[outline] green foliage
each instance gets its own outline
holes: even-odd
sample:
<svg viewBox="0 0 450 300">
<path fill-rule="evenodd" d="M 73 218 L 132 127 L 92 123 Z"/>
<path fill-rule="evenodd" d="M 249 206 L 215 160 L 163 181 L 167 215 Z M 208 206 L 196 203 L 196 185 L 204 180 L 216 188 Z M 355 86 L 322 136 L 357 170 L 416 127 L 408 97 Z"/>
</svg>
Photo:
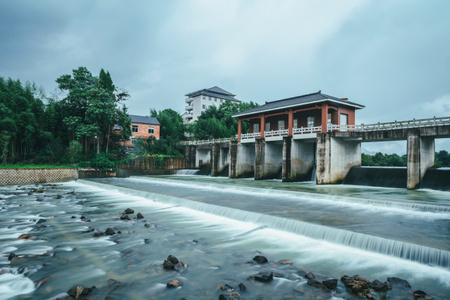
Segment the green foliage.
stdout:
<svg viewBox="0 0 450 300">
<path fill-rule="evenodd" d="M 370 155 L 362 153 L 361 157 L 362 159 L 362 166 L 390 166 L 405 167 L 407 163 L 407 156 L 405 155 L 400 156 L 396 154 L 383 154 L 380 152 L 378 152 L 374 155 Z"/>
<path fill-rule="evenodd" d="M 185 133 L 186 129 L 181 116 L 175 111 L 171 109 L 165 109 L 162 111 L 157 112 L 156 110 L 152 109 L 149 116 L 157 118 L 160 124 L 160 139 L 157 140 L 155 137 L 151 137 L 145 141 L 138 141 L 138 145 L 140 148 L 141 153 L 150 154 L 162 154 L 174 156 L 181 155 L 183 152 L 183 147 L 180 142 L 185 139 Z"/>
<path fill-rule="evenodd" d="M 245 110 L 258 106 L 258 105 L 252 102 L 246 103 L 245 102 L 237 103 L 228 100 L 221 104 L 219 108 L 215 106 L 211 106 L 203 112 L 192 126 L 191 130 L 195 138 L 200 139 L 213 139 L 234 137 L 238 131 L 238 120 L 232 117 L 232 115 Z M 243 132 L 248 130 L 248 125 L 244 123 Z"/>
<path fill-rule="evenodd" d="M 450 167 L 450 153 L 445 150 L 441 150 L 438 152 L 436 152 L 435 157 L 435 165 L 438 167 Z"/>
<path fill-rule="evenodd" d="M 75 140 L 73 141 L 71 141 L 68 148 L 67 149 L 67 153 L 71 159 L 72 163 L 74 163 L 75 159 L 75 157 L 79 155 L 82 151 L 82 144 Z"/>
<path fill-rule="evenodd" d="M 103 153 L 99 153 L 90 161 L 89 166 L 94 168 L 107 169 L 111 169 L 115 168 L 116 162 L 115 163 L 113 157 L 111 154 Z"/>
</svg>

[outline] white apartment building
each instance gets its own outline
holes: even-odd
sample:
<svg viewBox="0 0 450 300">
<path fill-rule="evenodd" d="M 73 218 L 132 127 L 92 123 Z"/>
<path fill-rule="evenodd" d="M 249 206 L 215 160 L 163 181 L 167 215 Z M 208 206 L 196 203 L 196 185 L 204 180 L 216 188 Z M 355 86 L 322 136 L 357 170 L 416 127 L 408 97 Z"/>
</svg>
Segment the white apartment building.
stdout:
<svg viewBox="0 0 450 300">
<path fill-rule="evenodd" d="M 240 103 L 241 101 L 234 98 L 235 95 L 216 86 L 212 87 L 213 88 L 199 90 L 185 95 L 187 97 L 185 101 L 187 105 L 185 108 L 185 113 L 183 114 L 183 118 L 185 123 L 192 123 L 196 121 L 203 111 L 205 111 L 209 107 L 214 105 L 214 106 L 218 107 L 227 100 L 229 100 L 233 102 Z"/>
</svg>

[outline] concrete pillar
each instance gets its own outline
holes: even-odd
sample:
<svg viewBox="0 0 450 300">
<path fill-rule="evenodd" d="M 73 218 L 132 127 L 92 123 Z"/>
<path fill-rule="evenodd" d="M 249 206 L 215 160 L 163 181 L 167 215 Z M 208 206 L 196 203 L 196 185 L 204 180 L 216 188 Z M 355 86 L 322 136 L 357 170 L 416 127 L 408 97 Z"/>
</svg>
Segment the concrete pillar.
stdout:
<svg viewBox="0 0 450 300">
<path fill-rule="evenodd" d="M 263 179 L 264 168 L 265 158 L 265 143 L 264 139 L 260 138 L 256 138 L 258 139 L 255 139 L 255 159 L 254 176 L 255 180 L 258 180 Z"/>
<path fill-rule="evenodd" d="M 214 144 L 212 145 L 211 154 L 211 176 L 213 176 L 214 177 L 219 175 L 219 167 L 220 153 L 220 149 L 218 144 Z"/>
<path fill-rule="evenodd" d="M 237 157 L 237 149 L 238 141 L 230 141 L 229 144 L 229 178 L 236 178 Z"/>
<path fill-rule="evenodd" d="M 317 149 L 316 153 L 317 157 L 317 184 L 333 184 L 342 183 L 348 173 L 353 166 L 361 166 L 361 143 L 356 141 L 346 141 L 345 139 L 333 137 L 331 133 L 320 133 L 317 138 Z"/>
<path fill-rule="evenodd" d="M 425 174 L 426 170 L 434 165 L 435 155 L 435 145 L 434 138 L 426 137 L 420 137 L 420 133 L 419 129 L 409 129 L 407 133 L 407 189 L 416 189 L 420 187 L 420 184 Z"/>
<path fill-rule="evenodd" d="M 185 166 L 187 169 L 191 169 L 195 168 L 196 160 L 196 146 L 194 145 L 186 145 L 184 151 L 185 149 Z"/>
<path fill-rule="evenodd" d="M 291 156 L 292 140 L 292 136 L 286 136 L 288 137 L 283 137 L 283 147 L 282 168 L 282 181 L 285 182 L 291 181 Z"/>
<path fill-rule="evenodd" d="M 236 151 L 236 161 L 235 172 L 231 178 L 241 178 L 254 177 L 255 155 L 255 144 L 251 143 L 238 143 Z M 230 153 L 232 150 L 230 148 Z M 232 163 L 230 160 L 230 165 Z M 232 156 L 229 157 L 232 158 Z M 230 174 L 231 176 L 231 171 Z"/>
</svg>

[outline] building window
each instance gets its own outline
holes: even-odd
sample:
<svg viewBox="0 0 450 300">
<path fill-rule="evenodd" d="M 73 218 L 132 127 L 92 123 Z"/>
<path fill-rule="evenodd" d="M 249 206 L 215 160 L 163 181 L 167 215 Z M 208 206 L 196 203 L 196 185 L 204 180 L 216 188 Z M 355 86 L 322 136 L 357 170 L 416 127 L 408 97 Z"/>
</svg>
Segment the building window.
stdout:
<svg viewBox="0 0 450 300">
<path fill-rule="evenodd" d="M 135 137 L 131 137 L 131 144 L 133 144 L 134 145 L 136 141 L 136 138 Z"/>
<path fill-rule="evenodd" d="M 132 132 L 138 132 L 138 125 L 132 125 Z"/>
<path fill-rule="evenodd" d="M 204 96 L 201 97 L 204 99 L 206 99 L 206 97 Z"/>
<path fill-rule="evenodd" d="M 253 133 L 256 133 L 260 131 L 259 126 L 261 124 L 257 123 L 254 123 L 253 126 Z"/>
<path fill-rule="evenodd" d="M 328 113 L 328 124 L 332 124 L 332 120 L 331 113 Z"/>
<path fill-rule="evenodd" d="M 266 122 L 265 125 L 265 131 L 270 131 L 270 122 Z"/>
<path fill-rule="evenodd" d="M 116 124 L 115 126 L 114 124 L 114 131 L 116 132 L 120 132 L 122 128 L 120 128 L 122 127 Z"/>
<path fill-rule="evenodd" d="M 204 105 L 202 105 L 202 109 L 205 109 L 207 107 Z"/>
<path fill-rule="evenodd" d="M 209 97 L 209 101 L 211 101 L 212 100 L 210 96 Z"/>
<path fill-rule="evenodd" d="M 154 134 L 154 127 L 150 126 L 148 128 L 148 133 L 150 134 Z"/>
<path fill-rule="evenodd" d="M 278 130 L 284 130 L 285 128 L 285 121 L 283 120 L 279 120 L 278 123 Z"/>
<path fill-rule="evenodd" d="M 217 102 L 217 98 L 215 97 L 214 96 L 214 101 Z"/>
<path fill-rule="evenodd" d="M 296 117 L 293 121 L 293 128 L 298 128 L 298 120 Z"/>
<path fill-rule="evenodd" d="M 220 99 L 220 103 L 224 102 L 223 101 L 223 99 Z"/>
<path fill-rule="evenodd" d="M 311 116 L 307 117 L 307 127 L 314 127 L 315 125 L 315 116 Z"/>
</svg>

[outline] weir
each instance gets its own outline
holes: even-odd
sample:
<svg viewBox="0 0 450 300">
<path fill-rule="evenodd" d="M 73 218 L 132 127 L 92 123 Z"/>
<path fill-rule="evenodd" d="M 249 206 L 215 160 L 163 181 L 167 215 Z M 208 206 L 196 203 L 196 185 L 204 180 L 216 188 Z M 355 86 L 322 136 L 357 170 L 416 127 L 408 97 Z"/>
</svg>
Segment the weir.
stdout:
<svg viewBox="0 0 450 300">
<path fill-rule="evenodd" d="M 212 163 L 212 176 L 218 176 L 226 166 L 229 170 L 228 177 L 233 178 L 252 177 L 256 179 L 273 179 L 280 178 L 284 181 L 308 181 L 315 177 L 316 184 L 334 184 L 343 182 L 353 167 L 361 167 L 361 142 L 380 142 L 402 140 L 407 140 L 407 163 L 405 184 L 396 184 L 396 186 L 404 186 L 408 189 L 416 189 L 420 187 L 427 171 L 434 165 L 435 155 L 435 138 L 450 138 L 450 118 L 443 118 L 439 121 L 435 118 L 411 122 L 373 125 L 338 125 L 328 124 L 329 132 L 317 132 L 321 127 L 311 127 L 269 131 L 240 135 L 241 140 L 232 139 L 216 141 L 198 141 L 185 143 L 186 167 L 192 166 L 192 160 L 196 159 L 195 168 L 199 168 L 202 163 Z M 366 172 L 365 176 L 371 176 L 372 172 Z"/>
</svg>

